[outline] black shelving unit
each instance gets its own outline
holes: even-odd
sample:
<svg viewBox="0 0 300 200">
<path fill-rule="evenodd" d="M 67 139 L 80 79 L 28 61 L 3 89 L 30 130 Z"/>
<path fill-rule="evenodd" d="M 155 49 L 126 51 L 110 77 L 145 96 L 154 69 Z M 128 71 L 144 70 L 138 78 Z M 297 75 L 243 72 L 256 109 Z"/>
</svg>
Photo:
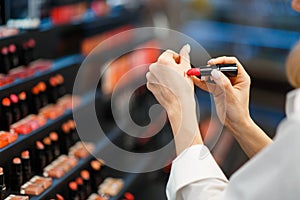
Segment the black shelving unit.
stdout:
<svg viewBox="0 0 300 200">
<path fill-rule="evenodd" d="M 140 13 L 138 9 L 134 11 L 125 11 L 118 14 L 100 18 L 91 18 L 64 25 L 54 26 L 50 24 L 44 25 L 38 29 L 30 31 L 22 31 L 17 35 L 0 39 L 0 47 L 8 45 L 12 43 L 18 44 L 33 37 L 36 41 L 37 57 L 53 60 L 52 66 L 46 71 L 36 73 L 32 76 L 27 78 L 15 80 L 13 83 L 0 87 L 0 98 L 6 97 L 13 93 L 18 93 L 31 88 L 39 82 L 47 80 L 52 76 L 59 73 L 65 77 L 65 82 L 68 93 L 72 93 L 72 88 L 78 69 L 85 58 L 80 52 L 80 43 L 84 38 L 110 30 L 124 25 L 137 23 Z M 40 140 L 48 135 L 51 131 L 60 129 L 61 124 L 73 118 L 73 113 L 82 111 L 96 99 L 97 103 L 102 102 L 101 92 L 94 96 L 86 90 L 81 97 L 81 104 L 74 110 L 68 110 L 61 116 L 53 120 L 48 120 L 44 126 L 26 135 L 19 135 L 17 140 L 5 147 L 0 149 L 0 165 L 9 170 L 9 164 L 13 157 L 19 156 L 21 152 L 29 147 L 32 147 L 36 140 Z M 35 197 L 30 197 L 30 199 L 48 199 L 53 198 L 55 194 L 65 188 L 68 183 L 78 177 L 81 170 L 89 168 L 89 162 L 95 158 L 91 155 L 83 159 L 80 159 L 76 167 L 69 171 L 61 179 L 53 179 L 52 185 L 40 195 Z M 151 33 L 148 35 L 133 35 L 132 40 L 125 43 L 119 44 L 108 52 L 103 53 L 103 58 L 107 60 L 112 59 L 120 54 L 127 49 L 131 51 L 140 45 L 153 39 Z M 139 178 L 141 174 L 135 174 L 120 172 L 105 166 L 104 174 L 114 177 L 123 178 L 125 182 L 124 187 L 118 195 L 111 198 L 114 200 L 120 199 L 123 195 Z M 124 134 L 119 128 L 113 125 L 107 135 L 110 141 L 121 141 Z M 108 147 L 108 144 L 101 142 L 94 145 L 96 146 L 95 153 L 99 152 Z M 137 167 L 141 168 L 154 162 L 147 159 L 141 161 Z M 62 50 L 58 46 L 66 46 Z M 72 45 L 69 45 L 71 40 Z"/>
</svg>

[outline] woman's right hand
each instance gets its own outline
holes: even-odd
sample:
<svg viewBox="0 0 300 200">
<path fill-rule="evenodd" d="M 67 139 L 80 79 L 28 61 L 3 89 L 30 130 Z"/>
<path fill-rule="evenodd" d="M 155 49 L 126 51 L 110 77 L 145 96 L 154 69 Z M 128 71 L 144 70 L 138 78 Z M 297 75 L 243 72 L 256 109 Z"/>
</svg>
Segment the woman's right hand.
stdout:
<svg viewBox="0 0 300 200">
<path fill-rule="evenodd" d="M 218 116 L 221 122 L 226 126 L 232 131 L 235 132 L 239 129 L 244 125 L 246 126 L 251 120 L 249 112 L 249 106 L 250 80 L 249 76 L 237 58 L 233 57 L 229 57 L 223 56 L 208 61 L 209 65 L 223 64 L 227 64 L 236 63 L 238 68 L 238 73 L 237 77 L 227 78 L 223 73 L 213 69 L 212 78 L 216 84 L 212 84 L 201 80 L 196 77 L 192 77 L 194 84 L 200 88 L 213 94 L 214 99 Z"/>
<path fill-rule="evenodd" d="M 209 65 L 237 63 L 238 69 L 238 73 L 237 77 L 227 78 L 223 73 L 216 70 L 213 70 L 211 75 L 216 84 L 207 83 L 195 77 L 192 77 L 194 84 L 200 88 L 213 94 L 218 116 L 220 120 L 226 127 L 230 129 L 245 153 L 251 158 L 272 142 L 272 141 L 262 129 L 260 129 L 250 117 L 249 108 L 250 78 L 241 64 L 235 57 L 226 57 L 224 56 L 212 59 L 208 62 Z"/>
</svg>

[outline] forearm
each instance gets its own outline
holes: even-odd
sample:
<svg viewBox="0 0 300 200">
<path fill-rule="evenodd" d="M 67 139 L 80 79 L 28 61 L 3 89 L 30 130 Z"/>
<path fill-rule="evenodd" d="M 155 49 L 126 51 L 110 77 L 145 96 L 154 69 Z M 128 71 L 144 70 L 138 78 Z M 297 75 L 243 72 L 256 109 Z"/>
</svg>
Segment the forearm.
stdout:
<svg viewBox="0 0 300 200">
<path fill-rule="evenodd" d="M 172 129 L 173 132 L 177 156 L 187 148 L 191 146 L 199 144 L 203 144 L 202 138 L 201 137 L 197 119 L 195 109 L 189 112 L 190 109 L 186 109 L 184 108 L 180 110 L 174 109 L 171 112 L 169 109 L 168 115 L 169 119 Z"/>
<path fill-rule="evenodd" d="M 241 124 L 228 128 L 232 131 L 233 135 L 240 145 L 243 150 L 249 158 L 253 157 L 255 155 L 265 147 L 272 143 L 272 139 L 268 137 L 268 135 L 257 125 L 256 125 L 254 121 L 249 117 Z"/>
</svg>

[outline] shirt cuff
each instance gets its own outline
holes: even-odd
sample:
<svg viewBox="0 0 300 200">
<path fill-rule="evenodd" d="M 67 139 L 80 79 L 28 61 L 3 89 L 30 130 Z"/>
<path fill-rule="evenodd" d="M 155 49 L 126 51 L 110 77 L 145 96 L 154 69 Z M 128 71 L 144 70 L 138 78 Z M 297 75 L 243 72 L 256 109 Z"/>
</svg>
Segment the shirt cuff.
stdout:
<svg viewBox="0 0 300 200">
<path fill-rule="evenodd" d="M 177 191 L 190 184 L 194 182 L 200 181 L 206 179 L 218 179 L 228 183 L 228 181 L 226 177 L 218 165 L 215 161 L 207 147 L 203 145 L 194 145 L 185 150 L 173 161 L 170 175 L 169 180 L 167 186 L 167 195 L 169 200 L 175 200 Z"/>
</svg>

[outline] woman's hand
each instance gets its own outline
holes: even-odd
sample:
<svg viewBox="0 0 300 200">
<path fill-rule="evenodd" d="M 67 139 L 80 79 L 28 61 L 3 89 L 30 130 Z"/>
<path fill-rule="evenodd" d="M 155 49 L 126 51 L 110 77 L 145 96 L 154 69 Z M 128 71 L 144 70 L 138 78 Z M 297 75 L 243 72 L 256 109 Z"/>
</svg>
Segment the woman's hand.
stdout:
<svg viewBox="0 0 300 200">
<path fill-rule="evenodd" d="M 211 84 L 201 80 L 193 76 L 192 78 L 195 84 L 200 88 L 213 94 L 217 112 L 219 118 L 222 123 L 226 126 L 232 130 L 236 129 L 237 124 L 239 126 L 246 123 L 250 120 L 249 107 L 250 78 L 239 61 L 234 57 L 228 57 L 224 56 L 209 60 L 208 63 L 209 65 L 224 64 L 236 63 L 238 68 L 238 73 L 237 77 L 233 77 L 229 78 L 222 73 L 216 70 L 212 71 L 212 78 L 216 84 Z"/>
<path fill-rule="evenodd" d="M 200 88 L 213 94 L 218 116 L 220 120 L 226 127 L 230 129 L 237 140 L 245 152 L 249 157 L 253 156 L 267 145 L 271 143 L 271 139 L 257 126 L 251 118 L 249 112 L 250 78 L 241 64 L 235 57 L 228 57 L 224 56 L 219 58 L 211 59 L 208 63 L 209 65 L 237 63 L 238 69 L 238 73 L 237 77 L 227 78 L 223 73 L 213 69 L 211 76 L 216 84 L 211 84 L 201 80 L 196 77 L 192 77 L 194 83 Z"/>
<path fill-rule="evenodd" d="M 149 71 L 146 76 L 147 78 L 147 87 L 154 95 L 158 101 L 165 109 L 168 115 L 172 128 L 174 136 L 177 154 L 179 154 L 188 147 L 194 144 L 202 144 L 202 140 L 200 134 L 196 114 L 196 104 L 194 96 L 194 85 L 192 81 L 185 73 L 190 68 L 190 59 L 189 55 L 190 51 L 190 45 L 185 45 L 178 54 L 170 50 L 165 51 L 159 58 L 157 62 L 149 66 Z"/>
</svg>

